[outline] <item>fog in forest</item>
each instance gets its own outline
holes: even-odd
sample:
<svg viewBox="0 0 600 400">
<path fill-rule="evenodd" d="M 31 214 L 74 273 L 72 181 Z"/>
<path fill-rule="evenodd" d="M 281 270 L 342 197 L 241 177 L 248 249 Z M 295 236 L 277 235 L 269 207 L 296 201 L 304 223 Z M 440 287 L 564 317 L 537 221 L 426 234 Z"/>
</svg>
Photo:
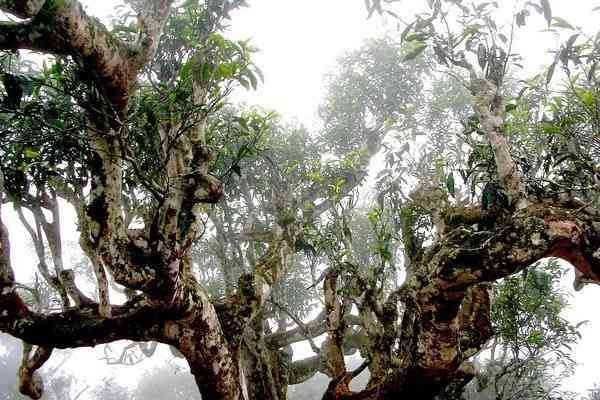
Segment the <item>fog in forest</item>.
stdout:
<svg viewBox="0 0 600 400">
<path fill-rule="evenodd" d="M 0 0 L 0 400 L 197 399 L 214 400 L 380 400 L 398 398 L 433 400 L 600 400 L 599 349 L 595 341 L 600 329 L 600 143 L 600 2 L 584 0 L 313 0 L 300 2 L 289 0 Z"/>
</svg>

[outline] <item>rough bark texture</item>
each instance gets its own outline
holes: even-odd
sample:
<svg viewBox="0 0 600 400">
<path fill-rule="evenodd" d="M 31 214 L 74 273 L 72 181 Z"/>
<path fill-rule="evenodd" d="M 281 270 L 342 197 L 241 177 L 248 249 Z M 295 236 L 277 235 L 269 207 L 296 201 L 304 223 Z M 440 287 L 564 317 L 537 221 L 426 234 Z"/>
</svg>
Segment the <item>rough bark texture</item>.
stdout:
<svg viewBox="0 0 600 400">
<path fill-rule="evenodd" d="M 80 3 L 73 0 L 0 1 L 0 9 L 26 20 L 22 22 L 0 24 L 0 49 L 27 49 L 73 57 L 98 90 L 108 108 L 89 115 L 93 178 L 90 196 L 66 194 L 78 212 L 82 246 L 94 266 L 99 288 L 99 303 L 85 297 L 75 285 L 72 271 L 63 267 L 56 197 L 52 192 L 45 202 L 21 205 L 32 210 L 37 225 L 28 227 L 40 259 L 44 258 L 42 230 L 49 244 L 55 272 L 42 262 L 39 269 L 63 296 L 64 310 L 49 314 L 26 305 L 18 294 L 11 260 L 8 232 L 0 217 L 0 330 L 28 342 L 19 373 L 21 392 L 38 399 L 44 389 L 36 372 L 56 348 L 92 346 L 122 339 L 168 343 L 185 357 L 205 399 L 236 400 L 246 397 L 283 400 L 287 384 L 302 382 L 321 370 L 332 378 L 323 399 L 433 399 L 448 383 L 466 381 L 473 371 L 467 361 L 491 335 L 489 316 L 490 300 L 486 283 L 517 272 L 545 257 L 558 257 L 572 263 L 586 281 L 600 282 L 600 214 L 577 202 L 535 201 L 528 199 L 503 134 L 497 87 L 490 81 L 473 79 L 474 106 L 494 152 L 499 179 L 511 200 L 511 209 L 490 216 L 474 208 L 439 208 L 439 198 L 430 200 L 438 231 L 435 243 L 424 249 L 407 249 L 408 278 L 404 284 L 385 299 L 356 277 L 354 285 L 362 291 L 358 317 L 349 315 L 352 302 L 338 288 L 340 273 L 338 266 L 330 268 L 324 278 L 325 312 L 314 321 L 292 330 L 265 335 L 263 311 L 275 284 L 283 277 L 292 262 L 304 223 L 332 208 L 332 199 L 321 200 L 312 192 L 299 199 L 290 199 L 286 192 L 273 190 L 273 228 L 262 236 L 266 251 L 256 260 L 252 273 L 242 274 L 236 291 L 228 291 L 227 298 L 214 303 L 192 273 L 190 251 L 201 225 L 201 204 L 216 202 L 222 195 L 221 183 L 208 172 L 213 156 L 205 144 L 205 120 L 197 122 L 189 134 L 178 136 L 178 124 L 164 123 L 159 127 L 161 137 L 171 144 L 162 148 L 168 185 L 160 190 L 156 207 L 144 229 L 129 229 L 124 210 L 122 157 L 124 153 L 122 122 L 139 70 L 153 56 L 172 1 L 155 0 L 140 9 L 140 40 L 127 44 L 113 37 L 101 23 L 85 14 Z M 382 136 L 373 131 L 359 156 L 359 174 L 345 178 L 341 195 L 347 195 L 366 176 L 369 160 L 380 149 Z M 327 333 L 327 337 L 316 356 L 291 363 L 289 348 L 292 343 Z M 130 299 L 124 305 L 110 305 L 107 274 L 130 290 Z M 373 375 L 366 390 L 354 394 L 349 388 L 350 381 L 368 365 Z M 368 358 L 357 371 L 347 371 L 343 356 L 358 349 Z M 345 253 L 341 265 L 353 265 L 351 239 L 344 237 Z M 193 101 L 202 106 L 207 89 L 195 82 Z M 408 242 L 415 242 L 410 223 L 401 232 Z M 52 223 L 45 219 L 43 210 L 55 213 Z M 302 214 L 310 204 L 311 216 Z"/>
</svg>

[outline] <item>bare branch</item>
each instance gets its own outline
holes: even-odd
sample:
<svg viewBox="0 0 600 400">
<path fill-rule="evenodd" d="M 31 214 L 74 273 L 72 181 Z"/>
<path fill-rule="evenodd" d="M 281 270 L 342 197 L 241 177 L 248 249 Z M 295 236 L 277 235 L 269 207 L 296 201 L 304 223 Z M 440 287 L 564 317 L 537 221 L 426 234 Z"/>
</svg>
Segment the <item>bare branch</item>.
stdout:
<svg viewBox="0 0 600 400">
<path fill-rule="evenodd" d="M 275 305 L 281 310 L 285 312 L 299 327 L 304 337 L 309 343 L 312 349 L 317 355 L 320 351 L 318 347 L 315 343 L 313 339 L 315 337 L 312 333 L 308 325 L 306 325 L 296 316 L 286 308 L 274 301 L 272 299 L 271 302 Z M 324 320 L 325 314 L 321 313 L 317 318 L 317 320 Z"/>
</svg>

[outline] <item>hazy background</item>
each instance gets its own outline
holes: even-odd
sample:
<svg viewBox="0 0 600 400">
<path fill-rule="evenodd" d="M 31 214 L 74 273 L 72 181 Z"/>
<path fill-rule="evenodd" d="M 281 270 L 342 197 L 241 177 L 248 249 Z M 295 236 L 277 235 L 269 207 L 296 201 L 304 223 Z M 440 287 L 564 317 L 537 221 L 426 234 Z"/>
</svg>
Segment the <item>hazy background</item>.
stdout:
<svg viewBox="0 0 600 400">
<path fill-rule="evenodd" d="M 234 14 L 231 22 L 233 36 L 242 39 L 250 38 L 260 51 L 255 58 L 256 64 L 264 71 L 265 81 L 256 92 L 237 92 L 233 99 L 275 110 L 288 119 L 296 119 L 312 129 L 319 129 L 316 112 L 323 95 L 323 77 L 334 67 L 336 58 L 345 51 L 358 47 L 364 39 L 385 33 L 394 34 L 397 22 L 376 17 L 367 20 L 363 0 L 250 0 L 250 7 Z M 598 363 L 600 351 L 596 338 L 600 335 L 600 287 L 588 286 L 576 294 L 571 290 L 572 272 L 564 284 L 571 292 L 573 305 L 565 317 L 575 322 L 586 320 L 590 321 L 582 330 L 583 338 L 575 350 L 575 357 L 579 364 L 575 374 L 565 385 L 568 389 L 583 393 L 596 382 L 600 382 Z M 170 363 L 174 371 L 184 371 L 184 366 L 173 360 L 166 348 L 158 349 L 156 356 L 135 367 L 117 366 L 105 366 L 103 346 L 75 350 L 61 368 L 73 372 L 83 387 L 87 383 L 92 385 L 112 377 L 116 382 L 132 388 L 152 369 Z M 547 50 L 557 48 L 562 39 L 544 30 L 541 22 L 538 27 L 531 24 L 517 33 L 517 51 L 523 55 L 525 63 L 524 77 L 539 72 L 551 62 L 552 56 Z M 590 13 L 593 7 L 600 5 L 600 1 L 580 0 L 551 0 L 554 14 L 591 32 L 600 29 L 597 23 L 600 13 Z M 11 232 L 13 263 L 16 267 L 17 277 L 26 280 L 37 261 L 30 249 L 28 237 L 13 215 L 8 215 L 7 224 Z M 106 21 L 120 2 L 113 0 L 93 1 L 81 0 L 89 13 Z M 63 238 L 76 240 L 74 218 L 70 210 L 64 210 Z M 400 9 L 415 12 L 422 1 L 406 0 L 400 3 Z M 507 7 L 507 16 L 512 10 L 512 0 L 500 0 L 501 7 Z M 83 392 L 79 400 L 94 399 L 91 393 Z M 3 370 L 0 363 L 0 377 L 17 372 Z M 55 363 L 62 361 L 60 352 L 52 356 Z M 309 352 L 307 345 L 305 352 L 294 352 L 297 359 Z M 56 364 L 50 362 L 43 370 L 51 370 Z M 0 344 L 0 355 L 4 351 Z M 118 351 L 119 343 L 113 348 Z"/>
</svg>

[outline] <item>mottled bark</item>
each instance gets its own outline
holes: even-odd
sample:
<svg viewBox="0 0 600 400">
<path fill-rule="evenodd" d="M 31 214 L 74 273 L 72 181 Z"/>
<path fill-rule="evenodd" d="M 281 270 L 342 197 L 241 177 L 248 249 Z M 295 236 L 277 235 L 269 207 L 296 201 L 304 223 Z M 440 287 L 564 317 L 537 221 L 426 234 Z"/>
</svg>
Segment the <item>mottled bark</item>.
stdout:
<svg viewBox="0 0 600 400">
<path fill-rule="evenodd" d="M 146 243 L 136 242 L 129 237 L 123 218 L 120 123 L 127 108 L 129 96 L 142 66 L 153 56 L 172 1 L 152 0 L 140 13 L 140 34 L 137 43 L 125 43 L 112 36 L 99 21 L 86 15 L 80 3 L 72 0 L 47 0 L 41 1 L 0 1 L 0 9 L 27 20 L 19 23 L 1 23 L 0 28 L 0 49 L 29 49 L 51 54 L 72 56 L 101 95 L 98 105 L 104 105 L 100 113 L 89 112 L 89 137 L 92 148 L 90 171 L 93 178 L 88 203 L 77 206 L 82 230 L 81 243 L 94 264 L 100 290 L 100 304 L 95 304 L 76 288 L 72 273 L 64 268 L 61 251 L 57 198 L 42 197 L 30 207 L 36 222 L 35 229 L 27 224 L 40 260 L 40 271 L 62 295 L 65 308 L 63 312 L 46 315 L 29 309 L 16 292 L 8 244 L 8 233 L 2 224 L 0 232 L 2 245 L 0 252 L 0 329 L 39 347 L 32 356 L 25 356 L 21 372 L 23 393 L 39 398 L 42 387 L 35 373 L 47 357 L 38 356 L 44 348 L 89 346 L 121 339 L 169 341 L 164 334 L 164 323 L 173 305 L 163 300 L 139 296 L 122 306 L 109 306 L 107 277 L 103 268 L 108 268 L 117 281 L 135 289 L 158 292 L 162 289 L 155 278 L 165 269 L 143 256 Z M 55 274 L 51 274 L 46 264 L 42 231 L 45 235 L 54 262 Z M 52 223 L 46 220 L 40 207 L 47 207 L 53 214 Z M 68 294 L 78 308 L 69 308 Z M 171 296 L 176 292 L 171 285 Z"/>
<path fill-rule="evenodd" d="M 165 179 L 150 190 L 157 204 L 144 229 L 130 231 L 124 210 L 122 163 L 127 153 L 122 125 L 137 74 L 154 52 L 172 0 L 145 1 L 139 9 L 139 39 L 134 43 L 119 42 L 99 21 L 86 15 L 78 1 L 71 0 L 0 1 L 0 9 L 27 20 L 19 23 L 0 23 L 0 49 L 28 49 L 73 57 L 101 94 L 102 113 L 89 112 L 91 192 L 86 200 L 81 192 L 75 202 L 81 230 L 81 246 L 92 261 L 99 285 L 99 303 L 86 298 L 75 286 L 72 271 L 64 268 L 57 229 L 58 208 L 51 225 L 38 210 L 36 228 L 30 227 L 30 236 L 39 242 L 44 231 L 54 262 L 54 275 L 43 263 L 40 268 L 64 295 L 64 311 L 46 315 L 27 306 L 17 293 L 11 261 L 8 233 L 0 215 L 0 329 L 28 342 L 20 372 L 22 392 L 37 399 L 43 388 L 36 374 L 53 349 L 88 346 L 120 340 L 153 341 L 169 344 L 185 357 L 205 399 L 238 400 L 245 396 L 283 400 L 287 383 L 299 383 L 321 370 L 332 378 L 324 399 L 375 399 L 404 398 L 431 399 L 452 382 L 465 382 L 473 371 L 467 361 L 490 336 L 489 315 L 490 301 L 485 284 L 516 272 L 547 256 L 561 257 L 577 267 L 579 281 L 600 281 L 600 216 L 581 204 L 533 203 L 527 198 L 503 131 L 503 110 L 497 83 L 471 76 L 474 107 L 493 150 L 500 183 L 511 199 L 511 209 L 501 215 L 481 215 L 480 209 L 444 209 L 446 201 L 435 192 L 428 205 L 439 234 L 429 249 L 417 244 L 411 221 L 404 221 L 404 238 L 415 246 L 408 250 L 409 274 L 404 285 L 385 299 L 357 275 L 353 284 L 362 291 L 359 306 L 361 330 L 351 330 L 348 314 L 351 302 L 338 291 L 339 266 L 330 268 L 324 279 L 325 310 L 321 318 L 298 328 L 265 336 L 263 311 L 275 284 L 284 276 L 292 261 L 304 225 L 331 208 L 334 203 L 321 189 L 340 177 L 327 178 L 296 199 L 283 187 L 273 188 L 273 222 L 269 232 L 243 232 L 239 238 L 266 241 L 263 257 L 248 253 L 252 270 L 242 275 L 235 290 L 219 303 L 213 302 L 191 272 L 190 247 L 201 229 L 200 212 L 203 203 L 215 203 L 222 195 L 221 183 L 208 172 L 214 157 L 205 144 L 206 120 L 202 118 L 182 136 L 178 123 L 169 120 L 160 126 Z M 368 162 L 380 149 L 384 123 L 378 120 L 359 156 L 357 173 L 345 176 L 340 195 L 348 194 L 367 174 Z M 327 337 L 316 356 L 290 364 L 289 344 L 327 332 Z M 135 295 L 121 306 L 110 304 L 106 272 Z M 351 393 L 349 383 L 367 365 L 373 376 L 366 391 Z M 367 361 L 358 371 L 348 371 L 343 357 L 358 348 L 368 356 Z M 194 80 L 192 102 L 200 108 L 206 100 L 206 87 Z M 351 239 L 344 232 L 342 266 L 353 265 Z M 38 256 L 44 256 L 44 243 L 37 243 Z"/>
<path fill-rule="evenodd" d="M 511 155 L 509 143 L 504 131 L 505 115 L 504 103 L 499 92 L 499 88 L 495 83 L 488 79 L 471 79 L 471 91 L 474 97 L 473 103 L 473 107 L 479 119 L 482 130 L 486 135 L 493 151 L 499 180 L 509 198 L 510 203 L 517 208 L 525 207 L 528 203 L 523 180 L 517 167 Z"/>
<path fill-rule="evenodd" d="M 127 106 L 130 92 L 140 69 L 152 56 L 157 48 L 159 37 L 173 0 L 158 0 L 150 2 L 140 15 L 140 37 L 136 43 L 125 43 L 117 39 L 96 19 L 88 16 L 79 2 L 74 0 L 45 0 L 11 1 L 7 0 L 0 3 L 1 10 L 29 20 L 21 23 L 0 24 L 0 49 L 26 49 L 59 55 L 69 55 L 82 62 L 90 73 L 101 92 L 108 98 L 119 115 Z"/>
<path fill-rule="evenodd" d="M 2 0 L 0 3 L 0 10 L 10 13 L 22 19 L 30 18 L 36 15 L 47 0 Z"/>
<path fill-rule="evenodd" d="M 545 257 L 559 257 L 569 262 L 590 280 L 600 281 L 600 216 L 595 213 L 582 212 L 581 204 L 558 204 L 551 201 L 530 205 L 516 212 L 509 218 L 499 218 L 492 231 L 480 230 L 472 222 L 479 211 L 474 209 L 454 210 L 446 216 L 448 225 L 453 227 L 442 240 L 430 247 L 410 278 L 401 288 L 399 297 L 405 303 L 398 354 L 399 364 L 382 384 L 360 393 L 339 394 L 338 399 L 386 399 L 396 397 L 432 399 L 450 383 L 460 381 L 466 382 L 474 370 L 466 360 L 480 349 L 492 334 L 489 319 L 490 301 L 486 285 L 479 285 L 517 272 Z M 462 219 L 464 224 L 456 223 Z"/>
<path fill-rule="evenodd" d="M 52 349 L 45 347 L 38 347 L 34 349 L 30 344 L 24 343 L 23 347 L 22 362 L 17 375 L 19 379 L 19 391 L 33 399 L 40 399 L 43 393 L 43 382 L 37 371 L 49 358 L 52 352 Z"/>
<path fill-rule="evenodd" d="M 228 340 L 228 336 L 224 333 L 215 309 L 203 289 L 196 289 L 196 293 L 189 293 L 196 298 L 193 307 L 193 311 L 189 318 L 167 325 L 167 331 L 174 344 L 181 352 L 189 363 L 191 372 L 194 376 L 203 397 L 211 399 L 236 400 L 242 398 L 242 383 L 237 354 L 234 353 Z"/>
<path fill-rule="evenodd" d="M 287 395 L 287 387 L 289 383 L 289 375 L 288 370 L 292 355 L 291 352 L 291 347 L 281 352 L 277 349 L 270 348 L 266 345 L 265 336 L 265 322 L 263 318 L 257 318 L 245 329 L 244 336 L 241 348 L 241 364 L 243 369 L 247 392 L 248 400 L 285 400 Z"/>
</svg>

